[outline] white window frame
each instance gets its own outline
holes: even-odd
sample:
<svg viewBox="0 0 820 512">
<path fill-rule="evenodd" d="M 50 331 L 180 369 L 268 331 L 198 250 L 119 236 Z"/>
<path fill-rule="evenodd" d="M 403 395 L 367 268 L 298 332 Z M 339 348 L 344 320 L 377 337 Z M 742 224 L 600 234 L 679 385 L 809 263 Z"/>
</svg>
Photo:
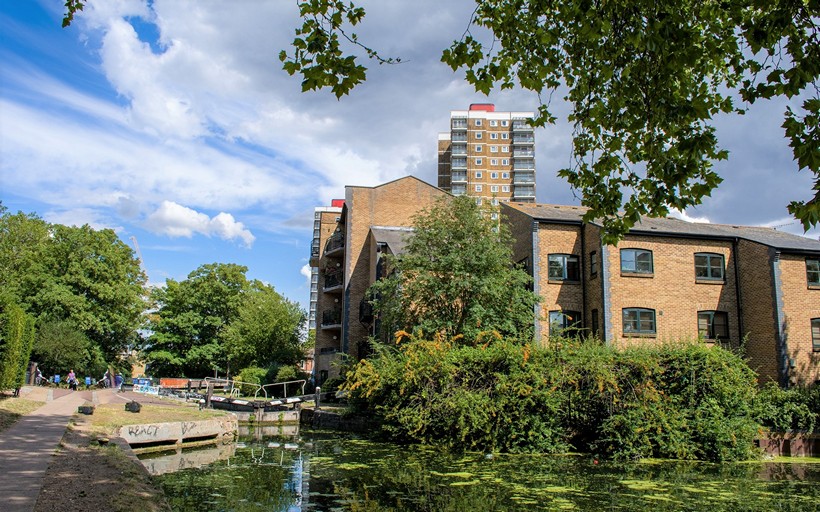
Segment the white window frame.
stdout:
<svg viewBox="0 0 820 512">
<path fill-rule="evenodd" d="M 492 185 L 491 188 L 491 193 L 498 193 L 499 191 L 499 186 L 497 185 Z"/>
<path fill-rule="evenodd" d="M 509 179 L 509 177 L 510 177 L 508 172 L 502 172 L 502 179 Z M 508 161 L 502 160 L 502 165 L 508 165 Z"/>
<path fill-rule="evenodd" d="M 501 151 L 507 153 L 505 152 L 509 152 L 509 146 L 502 146 L 501 149 Z"/>
<path fill-rule="evenodd" d="M 479 140 L 483 138 L 483 132 L 475 132 L 474 134 L 474 138 L 477 140 Z"/>
<path fill-rule="evenodd" d="M 482 171 L 476 171 L 475 174 L 476 179 L 480 179 L 484 176 L 483 175 Z"/>
<path fill-rule="evenodd" d="M 498 159 L 491 159 L 490 161 L 490 165 L 495 166 L 499 165 L 498 164 Z"/>
<path fill-rule="evenodd" d="M 498 179 L 498 173 L 496 172 L 492 172 L 491 175 L 491 179 Z"/>
<path fill-rule="evenodd" d="M 503 191 L 501 192 L 509 193 L 510 189 L 509 185 L 503 185 L 501 190 Z"/>
<path fill-rule="evenodd" d="M 496 127 L 497 125 L 497 121 L 495 120 L 490 120 L 490 122 L 489 122 L 491 127 Z"/>
<path fill-rule="evenodd" d="M 501 122 L 501 126 L 505 127 L 509 125 L 509 121 L 507 120 L 502 120 Z"/>
<path fill-rule="evenodd" d="M 475 119 L 474 125 L 477 126 L 482 126 L 482 119 Z"/>
<path fill-rule="evenodd" d="M 509 133 L 505 133 L 507 132 L 501 134 L 501 139 L 505 140 L 509 139 Z"/>
<path fill-rule="evenodd" d="M 497 139 L 498 139 L 498 133 L 493 132 L 491 133 L 490 134 L 490 139 L 494 140 Z"/>
<path fill-rule="evenodd" d="M 475 152 L 479 153 L 483 152 L 483 145 L 479 144 L 478 144 L 476 145 L 475 146 Z"/>
<path fill-rule="evenodd" d="M 475 188 L 473 189 L 477 192 L 482 192 L 483 190 L 483 185 L 479 184 L 478 184 L 474 186 Z"/>
<path fill-rule="evenodd" d="M 498 146 L 490 146 L 490 152 L 493 153 L 497 153 L 498 151 Z"/>
<path fill-rule="evenodd" d="M 483 159 L 481 158 L 475 158 L 475 166 L 476 164 L 478 166 L 483 165 Z"/>
</svg>

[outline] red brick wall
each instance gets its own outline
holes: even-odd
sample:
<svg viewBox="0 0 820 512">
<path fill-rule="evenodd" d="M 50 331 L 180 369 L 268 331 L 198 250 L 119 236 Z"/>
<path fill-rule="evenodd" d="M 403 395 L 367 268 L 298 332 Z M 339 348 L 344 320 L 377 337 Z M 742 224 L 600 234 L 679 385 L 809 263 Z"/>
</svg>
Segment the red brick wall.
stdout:
<svg viewBox="0 0 820 512">
<path fill-rule="evenodd" d="M 784 323 L 783 329 L 786 336 L 787 356 L 793 363 L 793 368 L 790 368 L 790 376 L 793 383 L 805 385 L 820 379 L 820 352 L 813 352 L 811 333 L 811 319 L 820 317 L 820 289 L 808 287 L 806 271 L 806 257 L 798 255 L 781 254 L 779 261 Z"/>
</svg>

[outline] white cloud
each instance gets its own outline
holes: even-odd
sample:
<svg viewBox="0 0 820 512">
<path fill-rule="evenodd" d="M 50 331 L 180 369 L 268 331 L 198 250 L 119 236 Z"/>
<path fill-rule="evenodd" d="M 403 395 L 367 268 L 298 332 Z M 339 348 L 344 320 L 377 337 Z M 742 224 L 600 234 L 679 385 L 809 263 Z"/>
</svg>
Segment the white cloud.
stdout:
<svg viewBox="0 0 820 512">
<path fill-rule="evenodd" d="M 240 222 L 236 221 L 232 215 L 222 212 L 212 218 L 205 214 L 169 201 L 163 201 L 159 208 L 148 216 L 144 223 L 146 228 L 150 231 L 172 237 L 183 237 L 190 238 L 195 234 L 210 236 L 215 235 L 225 240 L 239 239 L 249 248 L 253 243 L 256 237 Z"/>
<path fill-rule="evenodd" d="M 307 285 L 310 286 L 311 282 L 311 268 L 309 264 L 306 264 L 302 266 L 300 270 L 300 274 L 305 277 Z"/>
<path fill-rule="evenodd" d="M 674 209 L 673 208 L 670 212 L 669 216 L 675 218 L 689 222 L 696 223 L 711 223 L 710 219 L 706 217 L 690 216 L 687 212 Z"/>
</svg>

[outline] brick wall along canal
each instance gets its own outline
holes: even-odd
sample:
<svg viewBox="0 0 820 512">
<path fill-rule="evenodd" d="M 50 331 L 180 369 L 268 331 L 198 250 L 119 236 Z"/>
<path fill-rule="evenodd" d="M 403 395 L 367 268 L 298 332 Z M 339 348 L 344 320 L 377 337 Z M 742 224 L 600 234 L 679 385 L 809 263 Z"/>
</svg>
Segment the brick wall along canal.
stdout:
<svg viewBox="0 0 820 512">
<path fill-rule="evenodd" d="M 791 463 L 757 462 L 726 464 L 657 461 L 627 464 L 597 463 L 588 456 L 569 456 L 452 454 L 433 448 L 379 443 L 342 434 L 301 430 L 299 438 L 268 438 L 183 453 L 184 458 L 164 459 L 155 455 L 142 461 L 154 471 L 174 510 L 308 511 L 343 510 L 459 511 L 606 510 L 633 511 L 820 511 L 820 459 Z"/>
</svg>

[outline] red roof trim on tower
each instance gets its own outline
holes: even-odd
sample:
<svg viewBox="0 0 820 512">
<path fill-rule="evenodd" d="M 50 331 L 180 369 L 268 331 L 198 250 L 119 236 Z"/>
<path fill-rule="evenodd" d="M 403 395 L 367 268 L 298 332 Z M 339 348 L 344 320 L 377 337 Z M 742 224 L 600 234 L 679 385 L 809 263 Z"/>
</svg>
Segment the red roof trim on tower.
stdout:
<svg viewBox="0 0 820 512">
<path fill-rule="evenodd" d="M 332 199 L 331 204 L 332 207 L 343 207 L 345 202 L 345 200 L 343 199 Z"/>
<path fill-rule="evenodd" d="M 494 112 L 495 108 L 494 104 L 486 103 L 476 103 L 470 105 L 469 110 L 472 111 L 481 111 Z"/>
</svg>

